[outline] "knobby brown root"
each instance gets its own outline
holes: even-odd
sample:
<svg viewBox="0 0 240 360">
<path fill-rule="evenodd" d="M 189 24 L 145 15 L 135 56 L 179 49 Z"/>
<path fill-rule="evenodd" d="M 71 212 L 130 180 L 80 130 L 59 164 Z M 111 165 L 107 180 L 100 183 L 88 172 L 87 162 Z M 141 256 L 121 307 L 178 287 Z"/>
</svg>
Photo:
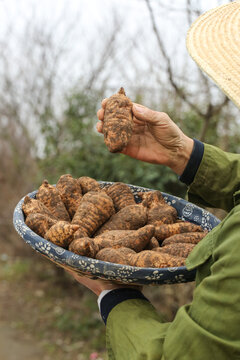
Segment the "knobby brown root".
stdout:
<svg viewBox="0 0 240 360">
<path fill-rule="evenodd" d="M 154 251 L 149 250 L 145 250 L 137 254 L 131 255 L 128 258 L 129 264 L 133 266 L 141 267 L 160 268 L 175 267 L 184 266 L 185 262 L 185 259 L 180 257 L 173 256 L 166 253 L 161 253 Z"/>
<path fill-rule="evenodd" d="M 31 198 L 28 196 L 27 195 L 24 199 L 23 206 L 22 204 L 22 209 L 25 215 L 26 216 L 27 216 L 32 213 L 38 213 L 49 216 L 50 217 L 53 219 L 57 219 L 56 218 L 52 212 L 40 201 L 36 199 Z"/>
<path fill-rule="evenodd" d="M 127 206 L 136 204 L 133 193 L 132 192 L 128 185 L 118 182 L 106 188 L 106 193 L 112 198 L 116 211 L 117 212 Z"/>
<path fill-rule="evenodd" d="M 155 191 L 139 192 L 138 195 L 142 200 L 141 204 L 146 207 L 149 208 L 153 207 L 159 204 L 165 205 L 166 203 L 161 192 L 157 190 Z"/>
<path fill-rule="evenodd" d="M 69 214 L 71 219 L 72 219 L 79 205 L 82 198 L 82 190 L 80 185 L 77 179 L 74 179 L 70 174 L 66 174 L 61 176 L 56 185 L 56 187 L 58 190 L 62 200 Z"/>
<path fill-rule="evenodd" d="M 196 245 L 195 244 L 187 243 L 177 243 L 173 244 L 170 244 L 153 249 L 153 250 L 158 252 L 161 253 L 167 253 L 171 255 L 178 256 L 183 258 L 187 258 L 189 254 L 193 249 Z"/>
<path fill-rule="evenodd" d="M 176 223 L 170 224 L 164 224 L 155 227 L 155 237 L 160 241 L 161 241 L 173 235 L 182 233 L 195 232 L 203 232 L 203 230 L 201 226 L 189 222 L 185 222 L 181 221 Z"/>
<path fill-rule="evenodd" d="M 83 195 L 84 194 L 90 191 L 97 191 L 95 192 L 101 191 L 101 188 L 99 183 L 94 179 L 90 177 L 86 176 L 82 176 L 77 180 L 81 187 L 82 191 Z"/>
<path fill-rule="evenodd" d="M 97 244 L 95 244 L 93 239 L 87 237 L 83 237 L 83 238 L 74 239 L 70 244 L 69 247 L 69 251 L 71 251 L 79 255 L 88 257 L 95 258 L 95 256 L 99 250 L 99 248 Z"/>
<path fill-rule="evenodd" d="M 158 205 L 151 207 L 148 211 L 148 224 L 153 224 L 151 225 L 158 226 L 164 224 L 171 224 L 175 222 L 177 218 L 177 210 L 173 207 L 166 204 L 164 205 L 160 204 L 156 204 Z"/>
<path fill-rule="evenodd" d="M 47 180 L 44 180 L 38 191 L 36 195 L 36 198 L 42 202 L 54 215 L 58 220 L 70 221 L 70 218 L 68 213 L 62 200 L 59 192 L 57 188 L 49 184 Z"/>
<path fill-rule="evenodd" d="M 92 191 L 85 194 L 82 199 L 80 204 L 73 218 L 72 223 L 79 225 L 79 232 L 89 237 L 95 233 L 97 229 L 113 215 L 115 211 L 112 199 L 104 192 L 92 192 Z M 76 238 L 80 236 L 77 233 L 75 237 Z"/>
<path fill-rule="evenodd" d="M 79 228 L 74 234 L 74 239 L 78 239 L 86 237 L 88 237 L 88 235 L 87 230 L 85 230 L 81 228 Z"/>
<path fill-rule="evenodd" d="M 134 230 L 139 229 L 139 228 L 144 226 L 147 222 L 147 210 L 145 207 L 138 205 L 134 204 L 136 205 L 131 205 L 125 207 L 115 214 L 111 216 L 111 218 L 98 229 L 94 236 L 100 235 L 106 231 L 115 230 Z"/>
<path fill-rule="evenodd" d="M 73 241 L 73 237 L 74 233 L 78 230 L 79 226 L 77 225 L 73 225 L 68 222 L 64 221 L 59 221 L 54 225 L 46 232 L 44 238 L 52 242 L 56 245 L 66 248 L 67 248 L 69 244 Z"/>
<path fill-rule="evenodd" d="M 192 232 L 179 234 L 173 235 L 167 238 L 162 242 L 162 246 L 169 245 L 167 244 L 185 243 L 189 243 L 196 244 L 202 239 L 206 236 L 207 232 L 205 231 L 203 232 Z"/>
<path fill-rule="evenodd" d="M 132 249 L 137 252 L 141 251 L 145 248 L 152 237 L 154 233 L 154 227 L 151 225 L 147 225 L 137 230 L 116 230 L 108 231 L 94 238 L 95 243 L 98 244 L 100 249 L 107 247 L 118 248 L 122 247 L 126 247 Z"/>
<path fill-rule="evenodd" d="M 110 152 L 119 152 L 123 150 L 127 145 L 132 135 L 133 124 L 132 105 L 133 105 L 130 99 L 126 96 L 123 88 L 121 88 L 118 93 L 111 96 L 107 101 L 104 114 L 103 131 L 105 144 L 106 144 Z"/>
<path fill-rule="evenodd" d="M 45 233 L 58 221 L 51 218 L 47 215 L 39 213 L 32 213 L 28 215 L 25 222 L 28 227 L 37 234 L 42 237 L 44 237 Z"/>
<path fill-rule="evenodd" d="M 131 249 L 123 247 L 121 248 L 116 249 L 112 248 L 104 248 L 97 253 L 96 258 L 96 259 L 113 263 L 129 265 L 128 256 L 131 255 L 135 254 L 135 252 Z"/>
</svg>

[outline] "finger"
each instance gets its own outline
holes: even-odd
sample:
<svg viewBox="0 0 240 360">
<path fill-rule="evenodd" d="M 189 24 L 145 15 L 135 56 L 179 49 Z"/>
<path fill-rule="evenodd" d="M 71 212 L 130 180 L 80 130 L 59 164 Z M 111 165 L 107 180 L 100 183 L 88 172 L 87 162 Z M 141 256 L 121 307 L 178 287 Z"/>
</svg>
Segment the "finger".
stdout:
<svg viewBox="0 0 240 360">
<path fill-rule="evenodd" d="M 102 108 L 97 111 L 97 115 L 98 119 L 103 121 L 104 119 L 104 109 Z"/>
<path fill-rule="evenodd" d="M 134 124 L 142 126 L 146 125 L 145 124 L 145 120 L 142 120 L 138 119 L 134 116 L 133 115 L 133 120 Z"/>
<path fill-rule="evenodd" d="M 132 110 L 135 117 L 139 120 L 145 121 L 153 125 L 157 124 L 161 118 L 161 113 L 154 111 L 146 107 L 139 104 L 135 104 L 134 102 Z"/>
<path fill-rule="evenodd" d="M 96 125 L 96 128 L 99 133 L 103 133 L 103 124 L 100 120 Z"/>
<path fill-rule="evenodd" d="M 106 99 L 103 99 L 101 104 L 103 109 L 105 109 L 108 98 L 104 98 Z"/>
</svg>

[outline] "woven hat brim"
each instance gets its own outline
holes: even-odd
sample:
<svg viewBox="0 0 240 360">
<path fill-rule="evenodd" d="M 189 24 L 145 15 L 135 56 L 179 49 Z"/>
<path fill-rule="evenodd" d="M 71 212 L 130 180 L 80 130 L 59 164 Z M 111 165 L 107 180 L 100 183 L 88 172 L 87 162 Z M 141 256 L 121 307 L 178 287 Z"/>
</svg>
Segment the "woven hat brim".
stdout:
<svg viewBox="0 0 240 360">
<path fill-rule="evenodd" d="M 228 4 L 220 6 L 203 14 L 193 23 L 188 32 L 187 39 L 187 48 L 190 55 L 198 65 L 221 89 L 240 109 L 240 0 Z"/>
</svg>

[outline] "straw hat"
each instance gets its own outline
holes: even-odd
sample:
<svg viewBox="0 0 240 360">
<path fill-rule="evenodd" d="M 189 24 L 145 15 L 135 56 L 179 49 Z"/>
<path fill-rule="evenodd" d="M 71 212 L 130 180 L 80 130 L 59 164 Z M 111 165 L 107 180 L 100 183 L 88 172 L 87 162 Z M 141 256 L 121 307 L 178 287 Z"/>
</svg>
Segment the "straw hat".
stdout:
<svg viewBox="0 0 240 360">
<path fill-rule="evenodd" d="M 206 72 L 228 97 L 240 108 L 240 0 L 215 8 L 205 13 L 196 20 L 189 29 L 187 39 L 187 48 L 191 56 L 203 71 Z"/>
</svg>

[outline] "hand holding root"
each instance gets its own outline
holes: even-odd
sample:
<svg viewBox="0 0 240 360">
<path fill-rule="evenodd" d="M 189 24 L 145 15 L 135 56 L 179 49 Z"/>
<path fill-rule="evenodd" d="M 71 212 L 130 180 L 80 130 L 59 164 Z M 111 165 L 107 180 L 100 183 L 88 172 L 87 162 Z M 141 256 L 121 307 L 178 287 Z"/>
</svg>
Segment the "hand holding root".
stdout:
<svg viewBox="0 0 240 360">
<path fill-rule="evenodd" d="M 139 160 L 151 163 L 166 165 L 172 169 L 176 174 L 181 175 L 185 168 L 190 157 L 193 147 L 193 140 L 185 135 L 175 123 L 170 118 L 166 113 L 154 111 L 144 106 L 137 104 L 133 104 L 132 110 L 133 114 L 133 122 L 132 135 L 126 147 L 120 152 L 122 153 Z M 102 103 L 102 108 L 98 110 L 97 115 L 100 121 L 97 124 L 97 128 L 98 132 L 103 133 L 103 127 L 105 109 L 108 99 L 104 99 Z"/>
</svg>

